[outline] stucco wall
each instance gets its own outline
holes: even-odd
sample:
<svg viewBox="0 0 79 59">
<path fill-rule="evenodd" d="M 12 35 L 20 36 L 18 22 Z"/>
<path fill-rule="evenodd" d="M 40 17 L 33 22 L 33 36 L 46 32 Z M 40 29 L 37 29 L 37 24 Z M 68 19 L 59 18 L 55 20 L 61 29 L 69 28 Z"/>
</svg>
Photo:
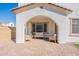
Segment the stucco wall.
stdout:
<svg viewBox="0 0 79 59">
<path fill-rule="evenodd" d="M 18 6 L 19 7 L 29 4 L 30 3 L 19 3 Z"/>
<path fill-rule="evenodd" d="M 34 17 L 31 19 L 26 23 L 27 25 L 27 34 L 30 34 L 32 30 L 32 24 L 35 23 L 46 23 L 47 25 L 47 32 L 51 33 L 55 33 L 55 25 L 54 20 L 53 22 L 50 18 L 43 16 L 38 16 Z"/>
<path fill-rule="evenodd" d="M 71 28 L 70 24 L 71 25 L 70 23 L 71 19 L 79 19 L 79 8 L 75 8 L 75 10 L 73 10 L 73 12 L 67 16 L 68 25 L 68 29 L 67 29 L 69 36 L 68 34 L 68 38 L 67 42 L 79 42 L 79 35 L 75 36 L 77 35 L 73 35 L 70 33 L 71 31 L 70 27 Z"/>
<path fill-rule="evenodd" d="M 66 16 L 64 16 L 60 14 L 56 13 L 52 11 L 50 13 L 50 10 L 46 10 L 38 8 L 33 9 L 22 12 L 16 15 L 16 25 L 17 29 L 16 32 L 17 30 L 16 37 L 17 35 L 16 41 L 19 42 L 24 42 L 25 38 L 24 40 L 24 31 L 26 24 L 26 22 L 29 22 L 27 21 L 33 17 L 37 16 L 38 15 L 46 16 L 50 18 L 56 22 L 58 26 L 58 37 L 59 43 L 73 42 L 79 42 L 79 36 L 69 36 L 71 35 L 70 32 L 70 18 L 78 18 L 79 20 L 79 8 L 77 7 L 78 8 L 74 8 L 73 12 L 70 14 Z M 19 4 L 19 6 L 26 5 L 24 4 Z M 20 27 L 18 27 L 19 24 Z M 57 8 L 56 10 L 58 10 Z M 73 6 L 72 5 L 72 7 L 73 7 Z M 66 13 L 66 12 L 65 11 L 65 13 Z M 19 31 L 19 29 L 20 29 L 20 30 Z M 19 36 L 20 36 L 20 37 L 19 38 Z"/>
<path fill-rule="evenodd" d="M 40 15 L 49 17 L 50 18 L 54 21 L 55 21 L 58 26 L 58 42 L 61 43 L 66 43 L 68 38 L 68 30 L 67 32 L 68 25 L 66 20 L 66 16 L 64 16 L 60 14 L 56 13 L 52 11 L 52 12 L 47 10 L 38 8 L 35 8 L 30 10 L 17 14 L 16 17 L 16 43 L 24 43 L 25 39 L 24 31 L 25 33 L 24 29 L 25 31 L 26 22 L 28 22 L 30 18 L 31 19 L 33 17 Z"/>
</svg>

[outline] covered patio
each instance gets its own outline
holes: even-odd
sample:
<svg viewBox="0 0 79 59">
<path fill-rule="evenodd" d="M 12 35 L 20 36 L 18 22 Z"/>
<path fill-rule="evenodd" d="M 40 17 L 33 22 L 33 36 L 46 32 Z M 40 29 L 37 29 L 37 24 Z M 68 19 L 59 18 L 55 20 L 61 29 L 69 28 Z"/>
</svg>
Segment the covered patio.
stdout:
<svg viewBox="0 0 79 59">
<path fill-rule="evenodd" d="M 43 36 L 44 38 L 48 36 L 48 38 L 51 38 L 49 36 L 53 36 L 51 37 L 55 36 L 53 37 L 57 39 L 53 41 L 55 41 L 59 43 L 66 43 L 68 38 L 68 32 L 67 34 L 68 30 L 69 29 L 67 29 L 69 24 L 66 23 L 69 21 L 65 20 L 68 18 L 66 16 L 72 12 L 71 10 L 58 6 L 50 3 L 44 3 L 46 4 L 38 3 L 39 4 L 34 3 L 36 4 L 31 4 L 20 7 L 18 7 L 12 10 L 12 12 L 16 14 L 16 43 L 24 43 L 27 38 L 32 38 L 34 37 L 29 37 L 29 35 L 31 35 L 34 36 L 32 34 L 37 34 L 35 35 L 34 35 L 36 39 L 38 35 L 39 37 L 38 38 Z M 42 32 L 40 34 L 36 32 Z M 53 26 L 48 26 L 51 24 Z M 31 22 L 31 27 L 30 25 Z M 45 29 L 46 28 L 48 29 Z M 51 34 L 53 35 L 50 35 Z"/>
<path fill-rule="evenodd" d="M 26 23 L 25 34 L 26 40 L 25 38 L 26 42 L 28 40 L 37 39 L 41 39 L 49 41 L 53 41 L 53 42 L 57 43 L 57 24 L 52 20 L 50 20 L 52 19 L 46 16 L 43 16 L 39 15 L 34 17 L 33 17 L 28 21 Z"/>
</svg>

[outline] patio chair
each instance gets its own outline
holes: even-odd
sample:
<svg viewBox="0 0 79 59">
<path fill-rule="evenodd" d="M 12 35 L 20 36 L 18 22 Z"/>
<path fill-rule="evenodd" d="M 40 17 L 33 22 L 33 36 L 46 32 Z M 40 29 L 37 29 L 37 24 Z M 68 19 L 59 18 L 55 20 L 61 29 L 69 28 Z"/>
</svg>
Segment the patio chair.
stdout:
<svg viewBox="0 0 79 59">
<path fill-rule="evenodd" d="M 49 37 L 49 33 L 48 32 L 44 32 L 43 35 L 44 39 L 50 38 Z"/>
<path fill-rule="evenodd" d="M 25 36 L 27 37 L 26 38 L 25 37 L 26 41 L 30 41 L 32 38 L 32 36 L 30 34 Z"/>
<path fill-rule="evenodd" d="M 56 34 L 52 34 L 54 35 L 49 35 L 49 41 L 54 41 L 56 44 Z"/>
</svg>

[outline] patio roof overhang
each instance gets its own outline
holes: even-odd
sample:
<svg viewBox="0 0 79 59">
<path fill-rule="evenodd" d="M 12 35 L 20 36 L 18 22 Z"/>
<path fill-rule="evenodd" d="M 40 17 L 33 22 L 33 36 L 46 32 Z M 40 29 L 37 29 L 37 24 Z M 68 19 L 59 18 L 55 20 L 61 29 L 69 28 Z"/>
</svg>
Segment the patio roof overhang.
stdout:
<svg viewBox="0 0 79 59">
<path fill-rule="evenodd" d="M 50 11 L 61 14 L 66 16 L 67 15 L 71 13 L 73 11 L 71 10 L 60 6 L 50 3 L 33 3 L 26 5 L 12 9 L 11 11 L 15 14 L 21 13 L 22 12 L 27 11 L 34 8 L 39 7 L 42 9 L 46 9 L 46 10 Z"/>
</svg>

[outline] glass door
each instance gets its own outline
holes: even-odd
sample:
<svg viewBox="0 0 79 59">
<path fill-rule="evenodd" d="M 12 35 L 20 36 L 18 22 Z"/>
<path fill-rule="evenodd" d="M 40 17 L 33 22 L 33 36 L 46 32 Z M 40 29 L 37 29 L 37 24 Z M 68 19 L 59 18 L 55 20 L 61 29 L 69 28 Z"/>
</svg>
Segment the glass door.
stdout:
<svg viewBox="0 0 79 59">
<path fill-rule="evenodd" d="M 44 32 L 44 25 L 42 24 L 36 24 L 36 29 L 35 27 L 36 31 L 37 32 Z"/>
<path fill-rule="evenodd" d="M 47 24 L 32 24 L 32 32 L 47 32 Z"/>
</svg>

